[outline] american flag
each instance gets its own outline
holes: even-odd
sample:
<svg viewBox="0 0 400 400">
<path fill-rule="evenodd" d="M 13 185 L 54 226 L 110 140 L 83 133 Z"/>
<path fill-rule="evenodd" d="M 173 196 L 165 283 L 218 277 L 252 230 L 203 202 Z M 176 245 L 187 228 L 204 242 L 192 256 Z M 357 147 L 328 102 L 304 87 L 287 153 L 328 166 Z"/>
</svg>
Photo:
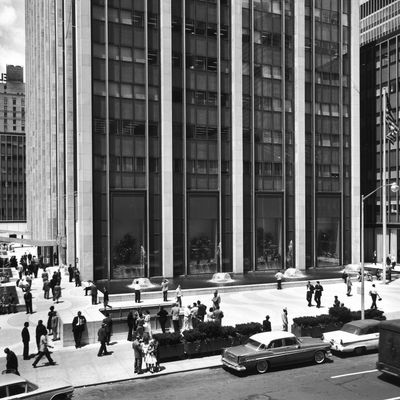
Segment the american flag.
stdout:
<svg viewBox="0 0 400 400">
<path fill-rule="evenodd" d="M 400 129 L 396 122 L 391 105 L 390 104 L 389 97 L 386 93 L 386 125 L 387 133 L 386 138 L 392 145 L 396 143 L 397 137 L 398 137 L 400 133 Z"/>
</svg>

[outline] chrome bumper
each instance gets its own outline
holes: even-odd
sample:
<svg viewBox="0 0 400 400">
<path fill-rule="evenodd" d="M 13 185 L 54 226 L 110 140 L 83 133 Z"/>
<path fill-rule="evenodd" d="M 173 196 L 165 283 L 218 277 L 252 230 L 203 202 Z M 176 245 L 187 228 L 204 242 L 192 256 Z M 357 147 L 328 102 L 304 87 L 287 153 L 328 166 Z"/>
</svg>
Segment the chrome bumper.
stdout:
<svg viewBox="0 0 400 400">
<path fill-rule="evenodd" d="M 233 369 L 237 371 L 245 371 L 246 369 L 246 367 L 242 365 L 240 365 L 236 363 L 234 363 L 228 360 L 223 357 L 222 358 L 221 360 L 223 364 L 224 365 L 229 368 Z"/>
</svg>

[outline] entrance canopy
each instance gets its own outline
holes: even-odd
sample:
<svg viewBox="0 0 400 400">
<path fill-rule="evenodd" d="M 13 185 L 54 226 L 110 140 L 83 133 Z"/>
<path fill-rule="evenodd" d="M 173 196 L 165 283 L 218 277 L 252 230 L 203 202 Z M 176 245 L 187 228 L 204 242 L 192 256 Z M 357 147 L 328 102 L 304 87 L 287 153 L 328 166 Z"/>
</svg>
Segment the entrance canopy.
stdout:
<svg viewBox="0 0 400 400">
<path fill-rule="evenodd" d="M 3 232 L 0 232 L 0 242 L 9 243 L 17 243 L 26 245 L 31 246 L 42 246 L 40 247 L 49 246 L 57 246 L 58 244 L 56 240 L 35 240 L 31 239 L 13 238 L 2 236 L 4 234 L 4 230 Z M 17 233 L 20 234 L 20 232 Z"/>
</svg>

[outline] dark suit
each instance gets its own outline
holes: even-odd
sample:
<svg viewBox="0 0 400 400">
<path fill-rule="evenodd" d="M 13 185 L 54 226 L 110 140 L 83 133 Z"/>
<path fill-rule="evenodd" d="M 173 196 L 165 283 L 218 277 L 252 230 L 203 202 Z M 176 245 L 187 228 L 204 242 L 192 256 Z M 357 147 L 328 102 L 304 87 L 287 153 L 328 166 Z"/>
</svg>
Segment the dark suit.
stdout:
<svg viewBox="0 0 400 400">
<path fill-rule="evenodd" d="M 42 335 L 47 335 L 47 331 L 46 327 L 42 324 L 36 327 L 36 342 L 38 350 L 39 352 L 40 344 L 40 339 Z"/>
<path fill-rule="evenodd" d="M 80 317 L 76 316 L 74 318 L 72 323 L 72 327 L 75 343 L 75 347 L 80 349 L 81 345 L 81 341 L 82 335 L 85 329 L 86 322 L 86 318 L 85 317 L 81 315 Z"/>
<path fill-rule="evenodd" d="M 10 350 L 9 351 L 6 357 L 6 370 L 14 371 L 15 374 L 20 375 L 18 371 L 18 360 L 14 352 Z"/>
<path fill-rule="evenodd" d="M 32 294 L 30 292 L 26 292 L 24 295 L 24 299 L 26 307 L 26 312 L 27 314 L 30 313 L 32 314 L 33 313 L 32 306 Z"/>
<path fill-rule="evenodd" d="M 109 316 L 105 318 L 104 318 L 102 322 L 107 326 L 105 326 L 106 334 L 106 341 L 109 346 L 110 344 L 110 340 L 112 333 L 113 322 L 111 317 Z"/>
<path fill-rule="evenodd" d="M 29 331 L 27 327 L 24 327 L 21 333 L 23 345 L 23 358 L 24 360 L 28 360 L 29 358 L 29 349 L 30 335 Z"/>
<path fill-rule="evenodd" d="M 98 340 L 101 344 L 100 348 L 98 352 L 98 356 L 107 355 L 106 340 L 107 336 L 105 327 L 101 327 L 98 331 Z"/>
</svg>

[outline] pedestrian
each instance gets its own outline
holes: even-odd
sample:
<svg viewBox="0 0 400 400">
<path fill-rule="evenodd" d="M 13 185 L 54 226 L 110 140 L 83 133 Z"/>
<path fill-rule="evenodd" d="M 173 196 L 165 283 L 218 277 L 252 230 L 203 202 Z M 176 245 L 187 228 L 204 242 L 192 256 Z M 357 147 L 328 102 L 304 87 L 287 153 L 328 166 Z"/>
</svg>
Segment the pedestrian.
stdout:
<svg viewBox="0 0 400 400">
<path fill-rule="evenodd" d="M 317 305 L 317 308 L 320 308 L 321 306 L 321 299 L 323 290 L 323 286 L 320 283 L 320 281 L 317 281 L 315 286 L 315 290 L 314 299 Z"/>
<path fill-rule="evenodd" d="M 312 285 L 310 281 L 309 280 L 306 286 L 306 299 L 308 303 L 309 308 L 310 307 L 312 306 L 311 301 L 312 303 L 312 296 L 314 292 L 314 286 Z"/>
<path fill-rule="evenodd" d="M 175 334 L 180 332 L 180 326 L 179 322 L 180 316 L 180 309 L 177 303 L 174 303 L 172 308 L 171 309 L 172 320 Z"/>
<path fill-rule="evenodd" d="M 49 280 L 45 280 L 43 283 L 44 299 L 49 299 L 50 295 L 49 297 L 50 289 L 50 284 Z"/>
<path fill-rule="evenodd" d="M 340 307 L 340 302 L 337 295 L 336 296 L 335 294 L 334 299 L 333 307 Z"/>
<path fill-rule="evenodd" d="M 277 283 L 277 289 L 280 290 L 282 289 L 282 283 L 283 275 L 281 271 L 279 270 L 275 275 L 275 276 Z"/>
<path fill-rule="evenodd" d="M 7 373 L 12 373 L 17 375 L 21 375 L 20 374 L 18 370 L 18 359 L 14 352 L 9 349 L 10 348 L 5 348 L 4 351 L 6 355 L 6 369 Z"/>
<path fill-rule="evenodd" d="M 52 317 L 51 324 L 53 335 L 53 341 L 59 340 L 60 339 L 58 334 L 59 322 L 59 317 L 57 312 L 55 311 L 53 316 Z"/>
<path fill-rule="evenodd" d="M 52 318 L 55 313 L 54 308 L 54 306 L 52 306 L 51 305 L 50 310 L 48 313 L 48 318 L 47 322 L 46 327 L 48 331 L 48 335 L 52 335 L 52 323 L 51 325 Z"/>
<path fill-rule="evenodd" d="M 106 325 L 104 322 L 98 331 L 98 341 L 101 343 L 97 356 L 100 357 L 103 355 L 107 355 L 108 354 L 106 344 L 107 338 Z"/>
<path fill-rule="evenodd" d="M 135 302 L 136 303 L 140 303 L 141 301 L 141 290 L 139 280 L 136 280 L 134 284 Z"/>
<path fill-rule="evenodd" d="M 222 320 L 224 316 L 224 314 L 222 310 L 220 309 L 214 309 L 213 314 L 213 320 L 217 325 L 221 326 L 222 324 Z"/>
<path fill-rule="evenodd" d="M 50 365 L 55 365 L 54 361 L 51 357 L 48 348 L 54 348 L 48 344 L 48 340 L 47 335 L 43 334 L 40 338 L 40 341 L 39 352 L 32 366 L 33 366 L 35 369 L 37 364 L 44 355 L 48 360 Z"/>
<path fill-rule="evenodd" d="M 221 298 L 219 294 L 218 295 L 218 290 L 215 290 L 214 293 L 214 297 L 212 299 L 213 306 L 214 310 L 220 308 Z"/>
<path fill-rule="evenodd" d="M 25 322 L 24 324 L 24 328 L 22 329 L 21 334 L 23 345 L 23 359 L 25 360 L 29 360 L 30 356 L 29 355 L 29 349 L 30 335 L 28 327 L 29 327 L 29 322 Z"/>
<path fill-rule="evenodd" d="M 81 348 L 81 345 L 82 335 L 85 329 L 86 325 L 86 318 L 82 315 L 81 311 L 78 311 L 77 316 L 74 317 L 72 324 L 72 329 L 76 348 Z"/>
<path fill-rule="evenodd" d="M 58 305 L 61 294 L 61 287 L 59 281 L 58 279 L 54 287 L 53 294 L 53 301 L 57 303 Z"/>
<path fill-rule="evenodd" d="M 105 324 L 106 336 L 106 341 L 107 345 L 110 345 L 110 341 L 113 331 L 113 321 L 111 317 L 109 312 L 106 312 L 105 315 L 107 317 L 102 320 L 103 324 Z"/>
<path fill-rule="evenodd" d="M 390 266 L 387 270 L 387 279 L 390 283 L 392 279 L 391 278 L 391 272 L 392 270 Z"/>
<path fill-rule="evenodd" d="M 91 285 L 91 291 L 92 305 L 97 305 L 97 297 L 98 291 L 96 286 L 93 281 Z"/>
<path fill-rule="evenodd" d="M 282 327 L 283 331 L 288 331 L 288 317 L 287 308 L 283 308 L 282 315 L 281 313 L 282 323 Z"/>
<path fill-rule="evenodd" d="M 189 305 L 185 307 L 184 308 L 183 327 L 183 331 L 186 331 L 192 329 L 191 322 L 191 306 Z"/>
<path fill-rule="evenodd" d="M 157 362 L 155 344 L 155 342 L 151 339 L 149 343 L 145 357 L 146 365 L 147 369 L 152 373 L 154 373 L 156 368 Z M 146 335 L 146 340 L 148 340 L 147 337 Z"/>
<path fill-rule="evenodd" d="M 376 265 L 377 261 L 377 252 L 378 251 L 374 250 L 373 255 L 373 264 Z"/>
<path fill-rule="evenodd" d="M 347 279 L 348 275 L 346 271 L 344 270 L 343 269 L 342 278 L 345 284 L 347 284 Z"/>
<path fill-rule="evenodd" d="M 169 281 L 165 278 L 164 278 L 161 285 L 162 286 L 162 290 L 163 300 L 165 302 L 169 300 L 167 300 L 168 296 L 168 288 Z"/>
<path fill-rule="evenodd" d="M 42 279 L 43 283 L 44 282 L 49 280 L 49 276 L 48 272 L 44 269 L 44 270 L 41 275 Z"/>
<path fill-rule="evenodd" d="M 347 290 L 347 296 L 351 296 L 352 284 L 352 283 L 350 275 L 347 278 L 346 282 Z"/>
<path fill-rule="evenodd" d="M 134 330 L 136 330 L 135 327 L 135 319 L 132 311 L 129 311 L 128 315 L 127 316 L 128 334 L 127 340 L 130 341 L 134 340 L 132 335 Z"/>
<path fill-rule="evenodd" d="M 191 309 L 191 314 L 192 328 L 195 329 L 196 329 L 200 321 L 199 322 L 198 315 L 198 307 L 196 302 L 194 302 Z"/>
<path fill-rule="evenodd" d="M 43 335 L 47 337 L 47 330 L 45 326 L 43 325 L 43 321 L 41 320 L 39 320 L 36 329 L 36 342 L 38 350 L 39 353 L 40 349 L 40 339 Z"/>
<path fill-rule="evenodd" d="M 28 285 L 28 289 L 31 290 L 32 283 L 32 279 L 31 274 L 27 274 L 29 275 L 26 275 L 26 281 Z"/>
<path fill-rule="evenodd" d="M 376 289 L 375 284 L 372 284 L 372 287 L 369 293 L 369 296 L 370 294 L 372 300 L 372 304 L 370 308 L 373 309 L 377 309 L 377 305 L 376 303 L 377 297 L 380 301 L 381 299 L 381 298 L 378 293 Z"/>
<path fill-rule="evenodd" d="M 269 332 L 271 331 L 271 327 L 270 316 L 268 315 L 266 315 L 265 319 L 262 324 L 263 326 L 263 331 L 265 332 Z"/>
<path fill-rule="evenodd" d="M 103 292 L 103 299 L 104 309 L 108 308 L 106 307 L 112 308 L 109 304 L 109 293 L 106 287 L 104 287 Z"/>
<path fill-rule="evenodd" d="M 139 335 L 141 339 L 142 338 L 144 333 L 144 324 L 145 322 L 143 313 L 142 312 L 140 308 L 137 313 L 136 324 L 137 325 L 136 330 L 137 335 Z"/>
<path fill-rule="evenodd" d="M 157 314 L 160 325 L 163 334 L 164 333 L 166 332 L 166 323 L 168 319 L 168 313 L 164 308 L 163 306 L 160 306 L 159 310 Z"/>
<path fill-rule="evenodd" d="M 156 359 L 155 372 L 159 372 L 160 370 L 160 365 L 159 348 L 159 343 L 157 339 L 153 338 L 152 341 L 153 341 L 154 353 Z"/>
<path fill-rule="evenodd" d="M 182 308 L 182 292 L 180 284 L 179 283 L 175 291 L 176 293 L 176 300 L 180 308 L 181 306 Z"/>
<path fill-rule="evenodd" d="M 135 359 L 134 364 L 134 373 L 141 374 L 142 374 L 142 360 L 143 356 L 142 351 L 142 347 L 140 341 L 140 337 L 136 335 L 132 343 L 132 347 L 134 351 L 134 355 Z"/>
<path fill-rule="evenodd" d="M 26 308 L 26 314 L 33 314 L 32 301 L 32 295 L 29 289 L 28 288 L 24 294 L 24 300 Z"/>
<path fill-rule="evenodd" d="M 75 266 L 74 275 L 75 283 L 75 287 L 79 287 L 81 286 L 80 271 Z"/>
<path fill-rule="evenodd" d="M 73 282 L 74 274 L 74 270 L 71 264 L 69 264 L 68 269 L 69 277 L 69 281 L 70 283 Z"/>
<path fill-rule="evenodd" d="M 198 309 L 197 314 L 197 318 L 198 318 L 200 322 L 204 322 L 204 318 L 207 312 L 207 309 L 205 305 L 200 302 L 202 301 L 198 300 L 197 303 L 197 307 Z"/>
</svg>

